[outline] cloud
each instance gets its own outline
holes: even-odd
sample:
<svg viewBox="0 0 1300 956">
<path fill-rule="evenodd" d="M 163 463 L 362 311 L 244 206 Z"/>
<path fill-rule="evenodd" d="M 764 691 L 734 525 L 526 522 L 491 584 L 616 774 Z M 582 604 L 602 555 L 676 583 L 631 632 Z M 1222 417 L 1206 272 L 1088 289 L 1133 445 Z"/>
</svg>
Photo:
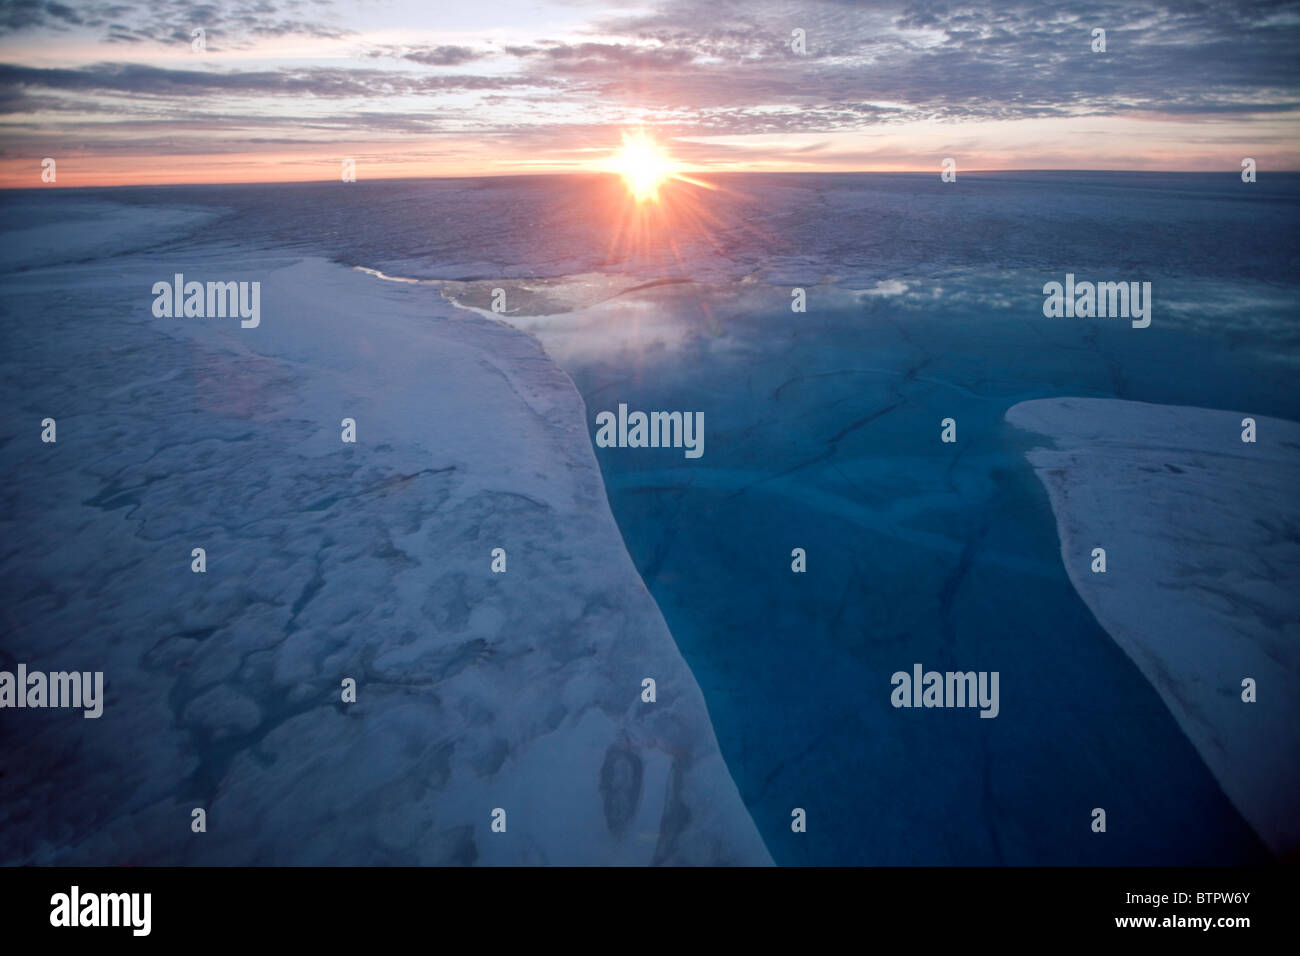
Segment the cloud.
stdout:
<svg viewBox="0 0 1300 956">
<path fill-rule="evenodd" d="M 38 117 L 52 133 L 75 111 L 98 118 L 91 135 L 109 136 L 114 122 L 210 121 L 212 135 L 236 143 L 256 134 L 286 140 L 348 134 L 347 115 L 367 134 L 492 136 L 524 148 L 564 134 L 582 136 L 620 122 L 645 122 L 675 137 L 841 134 L 909 124 L 1104 117 L 1237 120 L 1292 116 L 1300 107 L 1300 3 L 1279 1 L 1164 4 L 1143 0 L 1100 0 L 1084 5 L 1033 0 L 864 4 L 831 0 L 662 0 L 635 14 L 596 6 L 584 29 L 560 39 L 542 36 L 510 43 L 458 33 L 444 41 L 364 46 L 341 65 L 298 65 L 242 70 L 197 62 L 183 69 L 111 61 L 59 68 L 0 63 L 0 113 Z M 364 33 L 366 13 L 361 7 L 292 0 L 241 0 L 226 5 L 194 0 L 88 0 L 74 8 L 44 0 L 16 0 L 0 8 L 0 32 L 94 30 L 121 57 L 142 58 L 149 41 L 189 42 L 189 29 L 202 24 L 216 40 L 236 45 L 273 35 L 349 36 Z M 1091 30 L 1107 30 L 1107 53 L 1091 52 Z M 807 55 L 796 54 L 789 43 L 794 29 L 805 31 Z M 346 114 L 328 103 L 352 99 Z M 799 141 L 808 154 L 832 153 Z"/>
<path fill-rule="evenodd" d="M 189 45 L 192 28 L 201 27 L 207 32 L 210 50 L 245 47 L 260 37 L 295 35 L 338 38 L 349 32 L 315 18 L 299 17 L 300 11 L 323 12 L 332 7 L 332 0 L 233 0 L 221 3 L 207 0 L 77 0 L 76 8 L 51 0 L 6 0 L 0 8 L 0 36 L 24 32 L 67 32 L 75 28 L 86 31 L 108 43 L 177 42 Z"/>
<path fill-rule="evenodd" d="M 542 69 L 564 74 L 584 73 L 595 74 L 674 70 L 692 62 L 697 54 L 690 49 L 660 45 L 650 46 L 615 43 L 586 42 L 575 44 L 552 42 L 532 47 L 510 47 L 509 52 L 518 57 L 543 60 Z"/>
<path fill-rule="evenodd" d="M 0 35 L 44 27 L 62 30 L 70 26 L 80 26 L 84 21 L 76 10 L 64 4 L 47 0 L 7 0 L 0 8 Z"/>
<path fill-rule="evenodd" d="M 546 85 L 545 78 L 510 76 L 458 75 L 451 76 L 393 72 L 373 69 L 317 67 L 268 71 L 221 71 L 169 69 L 135 64 L 103 63 L 75 69 L 39 68 L 0 63 L 0 88 L 38 89 L 145 96 L 155 98 L 198 98 L 206 94 L 283 95 L 308 95 L 316 97 L 390 97 L 397 95 L 460 91 L 508 89 L 512 87 Z"/>
<path fill-rule="evenodd" d="M 437 45 L 435 46 L 409 47 L 390 46 L 378 47 L 368 50 L 365 55 L 370 58 L 387 58 L 402 59 L 428 66 L 456 66 L 481 58 L 489 54 L 469 47 L 456 45 Z"/>
</svg>

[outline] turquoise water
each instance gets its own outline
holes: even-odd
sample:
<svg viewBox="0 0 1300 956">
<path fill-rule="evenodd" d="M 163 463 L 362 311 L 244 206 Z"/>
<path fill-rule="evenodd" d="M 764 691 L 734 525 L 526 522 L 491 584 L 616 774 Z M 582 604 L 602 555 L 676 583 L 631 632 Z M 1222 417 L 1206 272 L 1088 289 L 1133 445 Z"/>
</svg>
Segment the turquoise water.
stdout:
<svg viewBox="0 0 1300 956">
<path fill-rule="evenodd" d="M 698 324 L 700 332 L 666 352 L 621 350 L 570 368 L 592 415 L 605 408 L 705 410 L 707 451 L 698 461 L 683 461 L 680 450 L 597 449 L 611 503 L 632 554 L 705 694 L 727 763 L 775 859 L 786 864 L 1150 864 L 1242 862 L 1266 855 L 1152 689 L 1078 599 L 1063 570 L 1052 510 L 1022 453 L 1037 440 L 1002 423 L 1007 407 L 1031 397 L 1082 395 L 1231 408 L 1294 418 L 1298 412 L 1286 367 L 1261 351 L 1198 332 L 1041 317 L 1031 288 L 1026 310 L 979 308 L 1009 290 L 1006 276 L 944 278 L 945 296 L 936 300 L 922 281 L 906 295 L 795 315 L 778 305 L 763 311 L 741 297 L 729 312 L 712 292 L 685 288 L 655 295 L 655 309 Z M 986 720 L 970 709 L 897 710 L 889 705 L 890 675 L 918 663 L 937 670 L 1000 671 L 1000 716 Z M 1094 806 L 1108 810 L 1108 832 L 1094 835 L 1089 826 Z M 808 811 L 807 833 L 791 832 L 793 808 Z M 957 443 L 940 442 L 940 421 L 957 422 Z M 806 549 L 807 572 L 791 572 L 791 549 Z"/>
</svg>

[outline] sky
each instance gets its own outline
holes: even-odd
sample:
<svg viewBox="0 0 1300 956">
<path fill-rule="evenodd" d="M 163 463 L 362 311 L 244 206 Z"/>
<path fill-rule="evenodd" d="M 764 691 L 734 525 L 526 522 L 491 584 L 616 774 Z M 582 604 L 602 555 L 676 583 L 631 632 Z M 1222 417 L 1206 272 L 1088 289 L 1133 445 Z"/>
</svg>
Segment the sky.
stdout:
<svg viewBox="0 0 1300 956">
<path fill-rule="evenodd" d="M 950 156 L 958 169 L 1240 170 L 1243 157 L 1255 158 L 1261 176 L 1272 170 L 1300 170 L 1300 3 L 994 2 L 985 3 L 681 0 L 588 3 L 583 0 L 236 0 L 0 0 L 0 187 L 41 188 L 42 159 L 55 159 L 57 186 L 338 180 L 344 158 L 354 161 L 357 179 L 567 172 L 599 169 L 628 129 L 647 129 L 680 162 L 692 170 L 934 171 Z M 1105 52 L 1093 51 L 1095 29 L 1105 30 Z"/>
</svg>

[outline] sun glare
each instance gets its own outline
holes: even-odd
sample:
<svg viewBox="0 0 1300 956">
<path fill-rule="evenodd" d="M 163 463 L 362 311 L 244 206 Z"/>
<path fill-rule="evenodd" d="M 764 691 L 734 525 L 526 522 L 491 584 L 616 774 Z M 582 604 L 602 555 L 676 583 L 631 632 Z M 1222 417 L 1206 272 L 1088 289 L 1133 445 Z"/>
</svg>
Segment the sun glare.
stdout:
<svg viewBox="0 0 1300 956">
<path fill-rule="evenodd" d="M 591 171 L 617 175 L 627 191 L 621 191 L 614 180 L 603 180 L 599 194 L 602 198 L 600 205 L 608 214 L 610 230 L 610 255 L 615 258 L 646 259 L 659 262 L 665 255 L 681 263 L 695 243 L 713 241 L 712 236 L 723 226 L 718 212 L 728 204 L 706 201 L 706 194 L 718 191 L 720 187 L 688 175 L 685 166 L 672 156 L 648 131 L 641 129 L 624 129 L 621 145 L 593 164 Z M 679 184 L 686 184 L 693 188 L 679 188 Z"/>
<path fill-rule="evenodd" d="M 643 131 L 624 132 L 622 145 L 609 162 L 609 169 L 622 177 L 630 193 L 637 203 L 658 202 L 660 186 L 668 179 L 680 177 L 679 166 L 651 136 Z"/>
</svg>

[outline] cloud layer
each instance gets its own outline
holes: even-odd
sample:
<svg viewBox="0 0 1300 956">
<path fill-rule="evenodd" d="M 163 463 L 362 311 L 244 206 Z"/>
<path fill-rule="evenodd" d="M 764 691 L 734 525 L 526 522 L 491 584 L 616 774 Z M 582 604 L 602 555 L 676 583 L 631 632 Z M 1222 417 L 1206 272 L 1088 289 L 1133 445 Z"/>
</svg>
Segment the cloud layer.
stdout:
<svg viewBox="0 0 1300 956">
<path fill-rule="evenodd" d="M 608 142 L 611 124 L 651 124 L 688 152 L 711 140 L 716 157 L 736 153 L 745 138 L 776 156 L 800 156 L 804 164 L 878 150 L 881 137 L 940 125 L 955 144 L 969 131 L 1011 123 L 1080 130 L 1080 123 L 1137 120 L 1168 124 L 1208 124 L 1206 138 L 1237 138 L 1295 152 L 1300 108 L 1300 3 L 1135 3 L 1110 0 L 1067 8 L 1053 2 L 867 4 L 818 0 L 794 3 L 668 0 L 635 15 L 558 3 L 539 21 L 490 3 L 476 20 L 448 23 L 428 5 L 400 0 L 381 6 L 319 0 L 242 0 L 237 3 L 93 1 L 72 6 L 46 0 L 14 0 L 0 10 L 0 84 L 5 159 L 69 148 L 150 152 L 169 142 L 172 152 L 241 152 L 278 143 L 421 137 L 473 141 L 522 155 L 545 151 L 561 160 Z M 206 50 L 189 49 L 194 28 L 205 30 Z M 1091 49 L 1096 28 L 1106 30 L 1106 52 Z"/>
</svg>

